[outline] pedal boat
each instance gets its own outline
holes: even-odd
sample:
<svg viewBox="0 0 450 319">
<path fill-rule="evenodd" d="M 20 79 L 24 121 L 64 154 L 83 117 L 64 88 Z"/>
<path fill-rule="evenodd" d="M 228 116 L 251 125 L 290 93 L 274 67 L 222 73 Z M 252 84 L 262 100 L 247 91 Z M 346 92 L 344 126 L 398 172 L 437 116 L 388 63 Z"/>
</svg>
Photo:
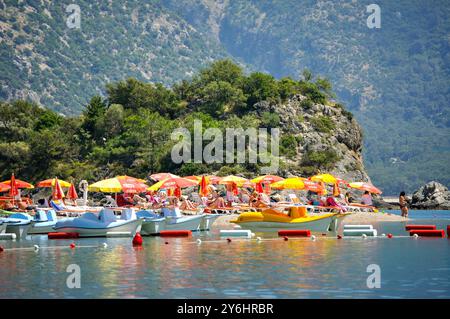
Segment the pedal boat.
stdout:
<svg viewBox="0 0 450 319">
<path fill-rule="evenodd" d="M 6 224 L 6 228 L 5 233 L 12 233 L 16 234 L 16 239 L 20 239 L 24 238 L 28 235 L 28 231 L 33 224 L 32 217 L 28 215 L 28 217 L 21 213 L 15 213 L 6 218 L 0 218 L 0 222 L 3 222 L 3 224 Z"/>
<path fill-rule="evenodd" d="M 136 213 L 137 217 L 138 218 L 142 219 L 142 225 L 140 234 L 146 236 L 159 234 L 162 230 L 165 230 L 165 217 L 162 217 L 151 210 L 141 210 Z"/>
<path fill-rule="evenodd" d="M 337 221 L 339 213 L 327 213 L 315 216 L 307 214 L 307 208 L 299 206 L 291 206 L 279 210 L 272 208 L 268 208 L 260 212 L 245 212 L 240 214 L 237 219 L 230 222 L 238 225 L 245 229 L 249 229 L 255 231 L 275 231 L 287 229 L 304 230 L 309 230 L 319 232 L 336 231 L 337 227 Z"/>
<path fill-rule="evenodd" d="M 0 234 L 1 234 L 5 233 L 7 225 L 2 221 L 0 221 Z"/>
<path fill-rule="evenodd" d="M 202 221 L 201 221 L 199 230 L 204 231 L 210 230 L 212 226 L 218 217 L 222 215 L 220 214 L 211 214 L 207 213 L 209 214 L 203 214 L 203 216 Z"/>
<path fill-rule="evenodd" d="M 120 220 L 111 209 L 104 208 L 97 214 L 89 212 L 84 213 L 81 217 L 71 218 L 66 218 L 57 222 L 54 227 L 54 231 L 59 232 L 78 233 L 80 237 L 106 237 L 110 235 L 119 234 L 123 236 L 133 237 L 136 233 L 140 231 L 142 223 L 142 219 L 132 218 L 124 214 Z"/>
</svg>

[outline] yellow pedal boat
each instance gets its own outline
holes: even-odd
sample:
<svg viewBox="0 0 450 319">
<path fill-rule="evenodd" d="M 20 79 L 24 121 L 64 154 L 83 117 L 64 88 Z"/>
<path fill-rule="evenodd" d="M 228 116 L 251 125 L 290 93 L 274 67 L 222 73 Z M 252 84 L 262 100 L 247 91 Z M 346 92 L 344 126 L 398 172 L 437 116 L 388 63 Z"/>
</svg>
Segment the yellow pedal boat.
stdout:
<svg viewBox="0 0 450 319">
<path fill-rule="evenodd" d="M 319 232 L 336 231 L 337 227 L 337 218 L 343 216 L 343 214 L 336 213 L 329 213 L 317 215 L 308 215 L 306 207 L 295 206 L 280 209 L 268 208 L 260 212 L 245 212 L 240 214 L 237 219 L 230 222 L 238 225 L 245 229 L 248 229 L 256 231 L 276 231 L 284 229 L 292 229 L 303 230 L 307 229 Z"/>
</svg>

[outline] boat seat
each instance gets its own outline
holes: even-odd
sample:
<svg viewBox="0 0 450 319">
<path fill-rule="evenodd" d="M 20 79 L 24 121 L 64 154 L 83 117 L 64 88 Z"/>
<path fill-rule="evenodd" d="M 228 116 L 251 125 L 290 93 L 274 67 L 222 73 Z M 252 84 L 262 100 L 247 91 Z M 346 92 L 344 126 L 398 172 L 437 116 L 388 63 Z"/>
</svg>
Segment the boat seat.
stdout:
<svg viewBox="0 0 450 319">
<path fill-rule="evenodd" d="M 132 220 L 137 219 L 137 216 L 135 210 L 131 208 L 126 208 L 128 209 L 123 210 L 121 214 L 121 219 L 124 220 Z"/>
<path fill-rule="evenodd" d="M 12 218 L 26 220 L 32 220 L 33 218 L 29 215 L 25 213 L 16 213 L 11 215 L 7 218 Z"/>
<path fill-rule="evenodd" d="M 99 221 L 99 217 L 95 214 L 90 212 L 87 212 L 83 214 L 80 218 L 83 218 L 91 220 Z"/>
<path fill-rule="evenodd" d="M 35 215 L 34 218 L 35 221 L 43 222 L 48 221 L 48 218 L 46 212 L 42 210 L 37 210 Z"/>
<path fill-rule="evenodd" d="M 113 222 L 117 221 L 117 218 L 112 209 L 104 208 L 99 214 L 99 218 L 102 222 L 107 223 Z"/>
<path fill-rule="evenodd" d="M 47 220 L 50 221 L 57 221 L 57 216 L 55 210 L 51 209 L 47 211 L 46 212 Z"/>
<path fill-rule="evenodd" d="M 169 208 L 165 207 L 161 209 L 162 212 L 164 217 L 182 217 L 182 215 L 180 209 L 178 207 L 174 208 Z"/>
<path fill-rule="evenodd" d="M 160 216 L 156 214 L 152 211 L 145 210 L 141 210 L 136 213 L 136 216 L 139 218 L 155 218 L 160 217 Z"/>
</svg>

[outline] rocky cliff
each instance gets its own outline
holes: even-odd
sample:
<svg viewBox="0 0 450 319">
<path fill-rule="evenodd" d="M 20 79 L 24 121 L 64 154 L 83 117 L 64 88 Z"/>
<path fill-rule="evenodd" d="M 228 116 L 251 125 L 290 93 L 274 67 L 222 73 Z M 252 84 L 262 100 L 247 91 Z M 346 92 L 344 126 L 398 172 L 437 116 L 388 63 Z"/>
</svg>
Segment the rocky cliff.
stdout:
<svg viewBox="0 0 450 319">
<path fill-rule="evenodd" d="M 361 127 L 348 111 L 338 104 L 329 103 L 329 105 L 308 103 L 307 97 L 297 94 L 286 102 L 281 104 L 272 103 L 264 101 L 257 104 L 258 114 L 262 116 L 265 112 L 276 113 L 280 118 L 280 127 L 282 131 L 280 153 L 286 164 L 282 169 L 284 175 L 299 175 L 308 176 L 318 171 L 331 173 L 350 181 L 371 181 L 364 167 L 362 153 L 363 140 Z M 291 150 L 295 150 L 291 156 L 286 155 Z"/>
<path fill-rule="evenodd" d="M 422 209 L 439 209 L 450 210 L 450 192 L 446 186 L 434 181 L 432 181 L 421 187 L 414 193 L 412 197 L 411 208 Z"/>
</svg>

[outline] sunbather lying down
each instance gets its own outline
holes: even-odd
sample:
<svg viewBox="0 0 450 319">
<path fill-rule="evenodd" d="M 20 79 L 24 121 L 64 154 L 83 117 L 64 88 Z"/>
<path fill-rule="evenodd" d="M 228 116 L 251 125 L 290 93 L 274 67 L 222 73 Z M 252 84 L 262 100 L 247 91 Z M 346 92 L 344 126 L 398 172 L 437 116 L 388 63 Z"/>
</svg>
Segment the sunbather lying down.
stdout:
<svg viewBox="0 0 450 319">
<path fill-rule="evenodd" d="M 197 208 L 198 205 L 187 199 L 184 199 L 182 196 L 181 201 L 181 203 L 179 207 L 182 210 L 190 210 L 194 211 L 198 209 Z"/>
</svg>

